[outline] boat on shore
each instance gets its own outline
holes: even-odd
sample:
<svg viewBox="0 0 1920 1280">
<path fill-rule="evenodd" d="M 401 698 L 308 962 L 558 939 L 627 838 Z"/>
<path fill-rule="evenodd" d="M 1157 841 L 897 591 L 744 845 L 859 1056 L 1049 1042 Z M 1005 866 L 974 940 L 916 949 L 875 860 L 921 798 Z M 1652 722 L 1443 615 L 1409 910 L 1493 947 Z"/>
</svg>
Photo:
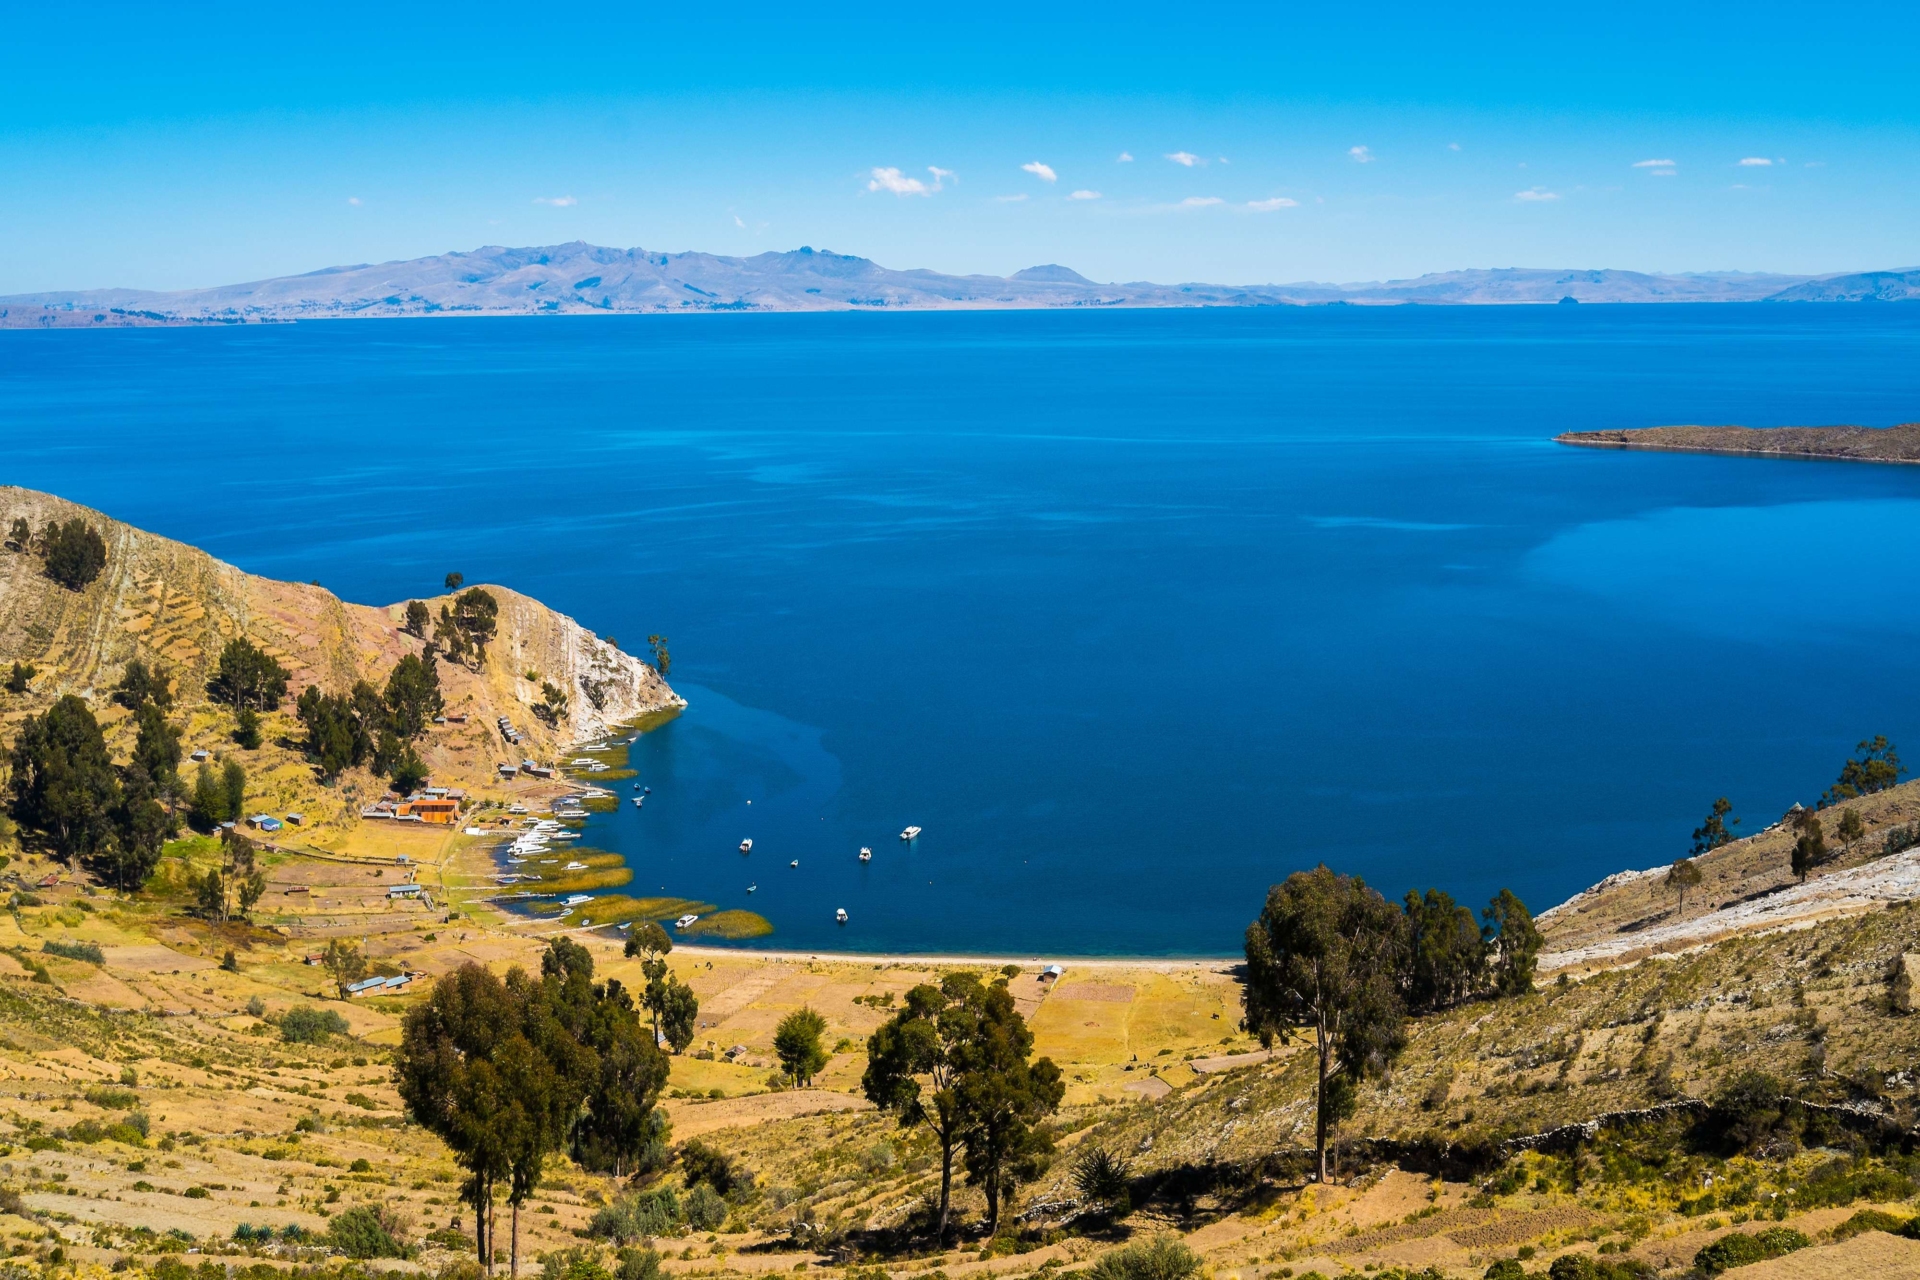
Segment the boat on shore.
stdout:
<svg viewBox="0 0 1920 1280">
<path fill-rule="evenodd" d="M 570 908 L 587 903 L 591 901 L 591 896 L 587 894 L 574 894 L 564 899 L 564 905 Z"/>
</svg>

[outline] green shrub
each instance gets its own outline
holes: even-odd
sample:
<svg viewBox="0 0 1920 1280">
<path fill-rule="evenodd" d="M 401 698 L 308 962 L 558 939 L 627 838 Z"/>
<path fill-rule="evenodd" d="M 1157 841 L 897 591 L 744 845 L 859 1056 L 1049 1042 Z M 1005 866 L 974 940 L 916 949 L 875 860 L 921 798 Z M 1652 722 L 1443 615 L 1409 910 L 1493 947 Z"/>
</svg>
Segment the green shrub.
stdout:
<svg viewBox="0 0 1920 1280">
<path fill-rule="evenodd" d="M 1799 1208 L 1840 1207 L 1861 1200 L 1888 1202 L 1906 1199 L 1916 1191 L 1914 1180 L 1896 1170 L 1878 1164 L 1860 1163 L 1844 1158 L 1827 1161 L 1814 1169 L 1793 1190 L 1793 1203 Z"/>
<path fill-rule="evenodd" d="M 372 1166 L 370 1161 L 363 1157 L 354 1160 L 349 1167 L 349 1172 L 359 1173 L 372 1172 Z"/>
<path fill-rule="evenodd" d="M 186 1198 L 195 1199 L 210 1199 L 210 1193 L 207 1188 L 200 1186 L 191 1186 L 183 1193 Z"/>
<path fill-rule="evenodd" d="M 1102 1256 L 1089 1271 L 1090 1280 L 1188 1280 L 1199 1273 L 1202 1264 L 1198 1256 L 1174 1235 L 1159 1235 L 1148 1241 L 1129 1245 Z"/>
<path fill-rule="evenodd" d="M 375 1110 L 379 1108 L 379 1104 L 366 1095 L 356 1092 L 350 1092 L 344 1096 L 344 1101 L 353 1106 L 368 1110 Z"/>
<path fill-rule="evenodd" d="M 717 1149 L 694 1139 L 686 1143 L 680 1153 L 684 1180 L 689 1188 L 704 1184 L 723 1197 L 735 1191 L 737 1176 L 730 1159 Z"/>
<path fill-rule="evenodd" d="M 541 1255 L 542 1280 L 612 1280 L 611 1274 L 604 1264 L 599 1250 L 588 1246 L 574 1246 Z"/>
<path fill-rule="evenodd" d="M 728 1216 L 727 1202 L 709 1185 L 702 1183 L 694 1186 L 686 1198 L 684 1209 L 688 1225 L 698 1230 L 712 1231 L 724 1224 Z"/>
<path fill-rule="evenodd" d="M 628 1247 L 618 1250 L 618 1280 L 663 1280 L 659 1254 L 650 1249 Z"/>
<path fill-rule="evenodd" d="M 280 1019 L 281 1035 L 286 1042 L 314 1044 L 324 1043 L 330 1035 L 346 1033 L 349 1029 L 345 1020 L 338 1012 L 301 1005 L 288 1010 Z"/>
<path fill-rule="evenodd" d="M 137 1105 L 138 1097 L 132 1090 L 103 1085 L 90 1087 L 85 1093 L 85 1099 L 93 1105 L 108 1110 L 127 1110 Z"/>
<path fill-rule="evenodd" d="M 1770 1227 L 1752 1235 L 1733 1231 L 1699 1250 L 1695 1258 L 1695 1267 L 1708 1276 L 1717 1275 L 1730 1269 L 1778 1257 L 1808 1246 L 1811 1242 L 1807 1236 L 1796 1230 L 1784 1227 Z"/>
<path fill-rule="evenodd" d="M 679 1197 L 672 1187 L 661 1187 L 648 1192 L 622 1196 L 596 1212 L 586 1228 L 590 1236 L 609 1239 L 620 1245 L 671 1233 L 685 1217 Z"/>
<path fill-rule="evenodd" d="M 1897 1235 L 1912 1220 L 1880 1210 L 1866 1209 L 1859 1211 L 1832 1229 L 1831 1236 L 1836 1243 L 1868 1231 L 1880 1231 Z"/>
<path fill-rule="evenodd" d="M 104 953 L 97 944 L 80 941 L 70 941 L 51 939 L 43 943 L 43 952 L 64 958 L 88 962 L 97 965 L 103 965 L 105 961 Z"/>
<path fill-rule="evenodd" d="M 335 1216 L 329 1224 L 325 1242 L 350 1258 L 361 1260 L 376 1258 L 403 1258 L 407 1256 L 405 1248 L 396 1241 L 385 1223 L 374 1209 L 364 1206 L 355 1206 Z"/>
</svg>

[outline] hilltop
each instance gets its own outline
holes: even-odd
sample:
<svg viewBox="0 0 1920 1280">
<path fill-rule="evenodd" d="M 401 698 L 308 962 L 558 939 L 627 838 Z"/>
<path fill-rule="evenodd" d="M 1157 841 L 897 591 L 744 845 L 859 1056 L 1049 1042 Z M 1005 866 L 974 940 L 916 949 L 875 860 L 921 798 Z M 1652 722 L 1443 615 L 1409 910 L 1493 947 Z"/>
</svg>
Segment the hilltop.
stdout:
<svg viewBox="0 0 1920 1280">
<path fill-rule="evenodd" d="M 1284 306 L 1288 305 L 1477 305 L 1646 302 L 1840 301 L 1898 296 L 1885 281 L 1868 288 L 1864 276 L 1815 277 L 1731 272 L 1670 275 L 1629 271 L 1514 268 L 1462 270 L 1392 281 L 1334 284 L 1097 283 L 1058 263 L 1029 267 L 1005 277 L 886 268 L 866 258 L 805 247 L 744 257 L 571 243 L 544 247 L 487 247 L 404 261 L 332 267 L 300 275 L 177 292 L 107 289 L 0 297 L 0 327 L 105 327 L 191 323 L 232 323 L 354 317 L 797 311 Z"/>
</svg>

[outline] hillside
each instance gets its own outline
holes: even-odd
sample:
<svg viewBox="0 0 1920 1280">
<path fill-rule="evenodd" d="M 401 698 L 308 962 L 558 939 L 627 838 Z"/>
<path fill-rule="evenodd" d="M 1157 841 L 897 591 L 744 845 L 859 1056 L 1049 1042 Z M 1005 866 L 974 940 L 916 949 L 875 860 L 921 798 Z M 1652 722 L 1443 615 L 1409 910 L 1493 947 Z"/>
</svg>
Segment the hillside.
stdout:
<svg viewBox="0 0 1920 1280">
<path fill-rule="evenodd" d="M 175 292 L 109 289 L 0 297 L 0 328 L 125 326 L 186 323 L 234 323 L 344 317 L 800 311 L 1323 305 L 1488 305 L 1588 303 L 1751 302 L 1821 285 L 1827 278 L 1732 272 L 1667 275 L 1610 269 L 1588 270 L 1517 268 L 1461 270 L 1396 281 L 1328 284 L 1097 283 L 1057 263 L 1031 267 L 1004 277 L 890 269 L 865 258 L 808 248 L 743 257 L 602 247 L 576 242 L 546 247 L 487 247 L 406 261 L 333 267 L 301 275 Z M 1838 288 L 1832 301 L 1852 295 Z"/>
<path fill-rule="evenodd" d="M 1555 442 L 1579 447 L 1731 454 L 1887 463 L 1920 463 L 1920 423 L 1908 423 L 1885 428 L 1853 426 L 1809 426 L 1766 428 L 1734 426 L 1671 426 L 1562 433 Z"/>
<path fill-rule="evenodd" d="M 0 661 L 28 663 L 38 671 L 25 695 L 0 695 L 0 735 L 68 692 L 88 698 L 114 741 L 131 735 L 127 712 L 109 702 L 108 693 L 132 659 L 159 667 L 172 677 L 189 749 L 236 753 L 279 809 L 307 805 L 316 817 L 345 816 L 353 800 L 379 790 L 357 769 L 337 788 L 319 789 L 291 746 L 301 736 L 292 716 L 292 698 L 312 684 L 337 694 L 363 678 L 379 688 L 402 655 L 421 652 L 423 641 L 401 630 L 406 601 L 377 608 L 346 602 L 319 586 L 280 582 L 245 573 L 194 548 L 138 529 L 53 495 L 0 486 L 0 527 L 24 518 L 32 529 L 79 517 L 101 533 L 108 547 L 104 572 L 80 592 L 48 579 L 36 555 L 0 550 Z M 447 714 L 467 721 L 434 727 L 420 750 L 437 782 L 490 794 L 499 790 L 495 764 L 529 757 L 549 762 L 571 745 L 600 739 L 617 725 L 683 705 L 657 672 L 559 613 L 507 587 L 488 586 L 499 605 L 498 633 L 480 670 L 443 661 L 438 664 Z M 266 743 L 254 753 L 232 747 L 233 714 L 209 700 L 206 686 L 225 643 L 246 636 L 290 671 L 288 703 L 265 717 Z M 543 680 L 569 692 L 568 714 L 550 727 L 532 714 Z M 504 714 L 529 740 L 515 748 L 503 741 L 494 723 Z M 450 597 L 423 598 L 435 614 Z"/>
</svg>

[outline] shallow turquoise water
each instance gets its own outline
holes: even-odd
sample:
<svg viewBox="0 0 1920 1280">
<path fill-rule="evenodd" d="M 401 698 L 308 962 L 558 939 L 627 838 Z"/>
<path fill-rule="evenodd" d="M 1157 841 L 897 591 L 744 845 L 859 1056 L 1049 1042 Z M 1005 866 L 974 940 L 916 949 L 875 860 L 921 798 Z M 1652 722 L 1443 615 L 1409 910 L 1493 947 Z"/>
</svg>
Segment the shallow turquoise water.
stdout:
<svg viewBox="0 0 1920 1280">
<path fill-rule="evenodd" d="M 591 838 L 633 862 L 635 887 L 759 910 L 777 925 L 765 946 L 1141 953 L 1232 952 L 1267 883 L 1322 859 L 1395 893 L 1433 883 L 1477 903 L 1505 884 L 1542 907 L 1619 868 L 1670 861 L 1715 796 L 1727 793 L 1752 827 L 1819 793 L 1859 737 L 1914 738 L 1920 469 L 1572 450 L 1548 442 L 1560 430 L 1683 422 L 1895 422 L 1920 417 L 1920 308 L 1751 306 L 702 317 L 332 323 L 234 330 L 8 334 L 0 342 L 0 428 L 6 480 L 57 491 L 265 574 L 323 582 L 352 599 L 382 603 L 432 591 L 448 568 L 524 589 L 629 644 L 666 631 L 689 712 L 636 747 L 649 804 L 594 819 Z M 927 832 L 912 849 L 894 838 L 910 822 Z"/>
</svg>

